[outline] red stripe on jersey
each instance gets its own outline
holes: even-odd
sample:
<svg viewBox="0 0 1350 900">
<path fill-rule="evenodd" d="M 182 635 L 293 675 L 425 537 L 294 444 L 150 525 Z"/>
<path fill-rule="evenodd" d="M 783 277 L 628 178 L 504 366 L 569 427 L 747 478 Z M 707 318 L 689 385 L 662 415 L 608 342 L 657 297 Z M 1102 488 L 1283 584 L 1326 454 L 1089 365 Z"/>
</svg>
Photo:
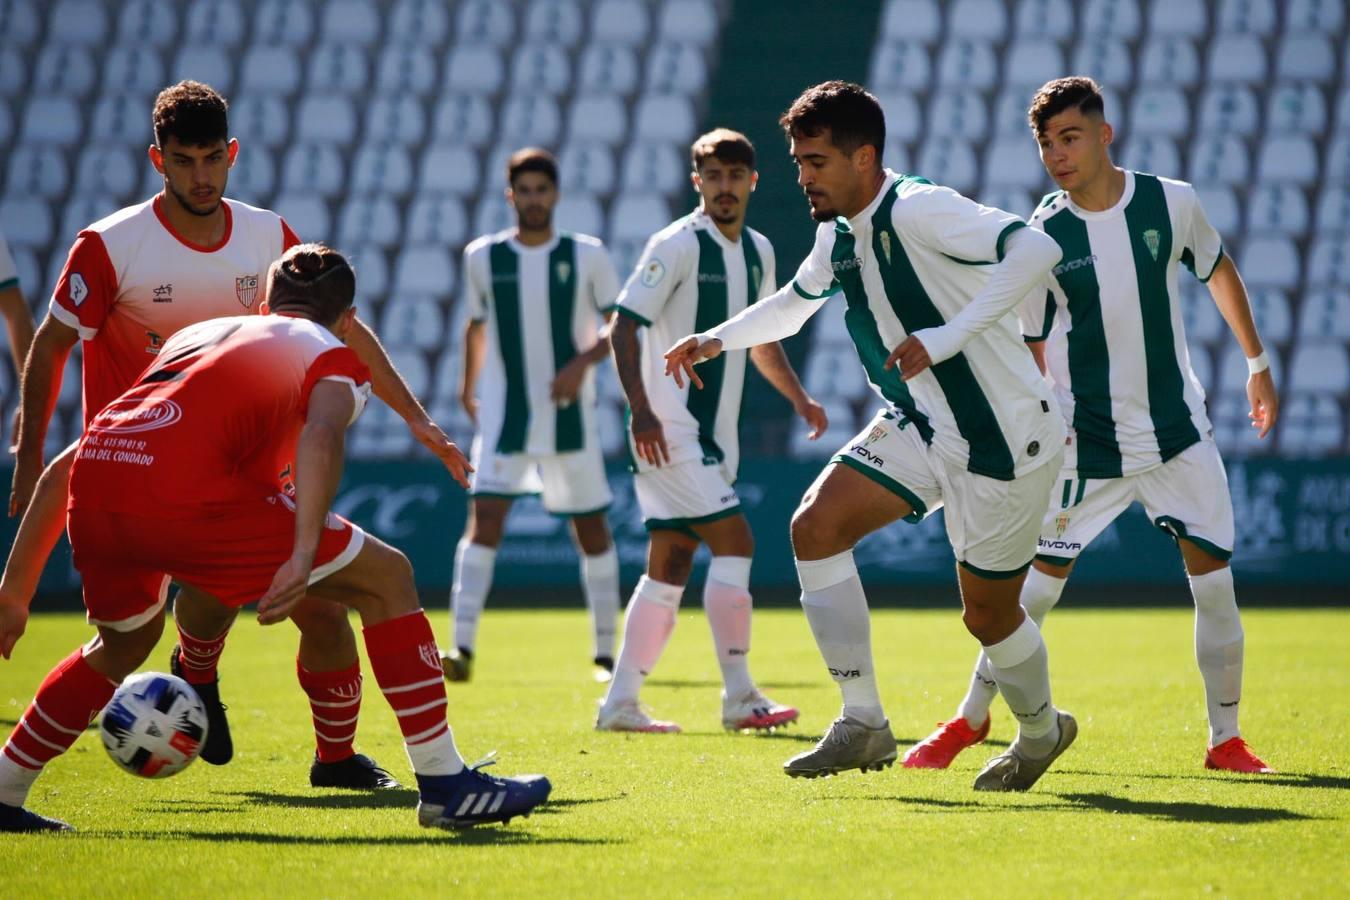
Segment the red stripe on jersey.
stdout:
<svg viewBox="0 0 1350 900">
<path fill-rule="evenodd" d="M 321 380 L 332 377 L 351 378 L 357 387 L 371 382 L 371 373 L 350 348 L 342 347 L 326 351 L 317 357 L 309 367 L 301 390 L 300 411 L 302 418 L 307 416 L 309 398 L 316 384 Z"/>
<path fill-rule="evenodd" d="M 82 230 L 72 246 L 54 292 L 53 302 L 77 318 L 81 326 L 95 330 L 101 329 L 116 300 L 118 289 L 117 273 L 100 233 Z"/>
<path fill-rule="evenodd" d="M 209 246 L 197 244 L 189 240 L 178 232 L 171 224 L 162 208 L 163 195 L 154 197 L 153 208 L 156 216 L 166 231 L 187 248 L 198 252 L 211 253 L 219 250 L 229 242 L 233 228 L 233 217 L 229 204 L 222 200 L 219 205 L 225 218 L 225 224 L 222 236 L 218 242 Z"/>
<path fill-rule="evenodd" d="M 291 228 L 284 218 L 280 218 L 283 239 L 282 244 L 283 253 L 293 247 L 303 242 Z"/>
</svg>

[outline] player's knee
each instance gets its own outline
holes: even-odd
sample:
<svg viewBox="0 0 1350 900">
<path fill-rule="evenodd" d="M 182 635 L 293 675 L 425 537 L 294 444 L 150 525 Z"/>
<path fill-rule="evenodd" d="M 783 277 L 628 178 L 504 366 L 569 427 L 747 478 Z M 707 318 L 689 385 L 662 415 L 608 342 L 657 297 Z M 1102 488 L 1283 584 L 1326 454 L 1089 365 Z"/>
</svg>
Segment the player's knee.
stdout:
<svg viewBox="0 0 1350 900">
<path fill-rule="evenodd" d="M 794 514 L 791 522 L 790 531 L 793 548 L 798 558 L 817 559 L 843 552 L 851 546 L 831 516 L 809 500 L 804 500 Z"/>
<path fill-rule="evenodd" d="M 1017 614 L 1015 610 L 1008 610 L 980 604 L 967 604 L 963 610 L 963 622 L 969 633 L 986 646 L 994 644 L 1006 638 L 1016 627 Z"/>
<path fill-rule="evenodd" d="M 348 617 L 347 607 L 338 603 L 308 598 L 296 608 L 291 617 L 299 630 L 309 636 L 316 638 L 330 637 L 336 639 L 344 639 L 352 633 Z"/>
<path fill-rule="evenodd" d="M 655 571 L 649 574 L 656 580 L 667 584 L 682 585 L 686 584 L 691 573 L 694 556 L 694 549 L 681 545 L 676 545 L 667 549 Z"/>
<path fill-rule="evenodd" d="M 96 657 L 96 662 L 91 660 L 97 671 L 112 679 L 120 681 L 136 671 L 148 658 L 162 635 L 164 620 L 161 614 L 139 628 L 129 632 L 117 632 L 110 629 L 101 629 L 97 649 L 90 655 Z"/>
<path fill-rule="evenodd" d="M 469 542 L 492 548 L 496 548 L 500 544 L 503 534 L 505 517 L 495 512 L 487 512 L 477 511 L 470 516 L 466 532 Z"/>
</svg>

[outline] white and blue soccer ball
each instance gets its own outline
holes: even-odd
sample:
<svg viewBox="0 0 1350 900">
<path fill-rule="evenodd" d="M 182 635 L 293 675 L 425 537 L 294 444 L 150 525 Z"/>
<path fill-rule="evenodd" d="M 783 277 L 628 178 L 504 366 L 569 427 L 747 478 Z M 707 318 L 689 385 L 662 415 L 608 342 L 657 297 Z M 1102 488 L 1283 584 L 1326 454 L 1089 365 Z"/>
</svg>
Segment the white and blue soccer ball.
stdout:
<svg viewBox="0 0 1350 900">
<path fill-rule="evenodd" d="M 195 691 L 182 679 L 170 674 L 152 672 L 134 675 L 124 681 L 103 711 L 100 723 L 100 735 L 110 756 L 119 767 L 132 774 L 148 778 L 163 778 L 178 773 L 196 759 L 205 740 L 208 724 L 207 714 Z"/>
</svg>

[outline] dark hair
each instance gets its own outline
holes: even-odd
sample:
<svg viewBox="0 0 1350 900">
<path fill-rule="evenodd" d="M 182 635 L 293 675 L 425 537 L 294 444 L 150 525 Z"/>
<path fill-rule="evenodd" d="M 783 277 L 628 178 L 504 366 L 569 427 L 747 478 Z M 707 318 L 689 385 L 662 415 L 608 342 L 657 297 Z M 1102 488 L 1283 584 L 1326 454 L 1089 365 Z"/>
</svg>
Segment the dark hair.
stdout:
<svg viewBox="0 0 1350 900">
<path fill-rule="evenodd" d="M 858 84 L 835 80 L 815 85 L 803 92 L 780 118 L 779 123 L 789 138 L 820 136 L 827 128 L 830 132 L 831 144 L 850 156 L 861 146 L 869 144 L 875 147 L 879 166 L 884 147 L 886 133 L 884 113 L 876 97 Z"/>
<path fill-rule="evenodd" d="M 268 303 L 273 312 L 288 309 L 306 313 L 309 318 L 324 326 L 332 326 L 353 303 L 355 286 L 355 275 L 349 263 L 341 253 L 321 243 L 305 243 L 291 247 L 270 268 L 268 275 Z"/>
<path fill-rule="evenodd" d="M 1034 96 L 1028 112 L 1028 118 L 1033 131 L 1039 136 L 1051 118 L 1074 107 L 1085 115 L 1093 114 L 1104 115 L 1104 99 L 1099 85 L 1092 78 L 1084 76 L 1072 76 L 1052 80 L 1043 85 Z"/>
<path fill-rule="evenodd" d="M 742 164 L 753 170 L 755 166 L 756 154 L 752 142 L 742 133 L 726 128 L 718 127 L 704 134 L 695 140 L 691 147 L 691 161 L 694 169 L 698 170 L 708 159 L 712 158 L 729 165 Z"/>
<path fill-rule="evenodd" d="M 221 140 L 228 140 L 228 103 L 221 95 L 208 85 L 197 81 L 185 80 L 164 89 L 157 95 L 153 109 L 153 127 L 157 146 L 163 149 L 168 138 L 175 137 L 185 146 L 207 146 Z"/>
<path fill-rule="evenodd" d="M 535 172 L 543 174 L 551 180 L 556 188 L 558 184 L 558 167 L 555 157 L 549 152 L 541 148 L 527 147 L 512 153 L 507 163 L 508 184 L 512 185 L 522 173 Z"/>
</svg>

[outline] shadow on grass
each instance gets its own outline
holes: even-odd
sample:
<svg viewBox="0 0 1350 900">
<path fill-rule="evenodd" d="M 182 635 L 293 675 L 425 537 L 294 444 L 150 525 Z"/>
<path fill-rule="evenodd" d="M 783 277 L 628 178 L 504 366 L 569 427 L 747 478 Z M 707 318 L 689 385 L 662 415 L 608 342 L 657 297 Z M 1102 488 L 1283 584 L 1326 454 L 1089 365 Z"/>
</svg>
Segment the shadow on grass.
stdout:
<svg viewBox="0 0 1350 900">
<path fill-rule="evenodd" d="M 1218 781 L 1242 782 L 1257 785 L 1342 790 L 1350 790 L 1350 777 L 1310 773 L 1282 772 L 1271 774 L 1250 774 L 1215 772 L 1204 774 L 1178 774 L 1127 772 L 1104 773 L 1096 771 L 1069 769 L 1056 769 L 1059 773 L 1111 778 L 1116 781 L 1133 778 L 1156 780 L 1187 780 L 1214 783 Z"/>
<path fill-rule="evenodd" d="M 226 796 L 238 798 L 242 801 L 258 805 L 308 809 L 379 809 L 396 808 L 415 809 L 418 801 L 418 791 L 409 789 L 391 789 L 369 792 L 359 791 L 324 793 L 295 794 L 264 791 L 214 792 Z"/>
<path fill-rule="evenodd" d="M 626 843 L 621 838 L 543 837 L 515 828 L 490 826 L 454 831 L 429 831 L 424 835 L 395 835 L 369 836 L 345 835 L 335 836 L 237 831 L 202 831 L 184 830 L 161 832 L 83 830 L 79 834 L 102 839 L 123 839 L 139 841 L 193 841 L 301 846 L 430 846 L 450 844 L 463 845 L 541 845 L 550 844 L 573 845 L 604 845 Z"/>
<path fill-rule="evenodd" d="M 1134 800 L 1101 793 L 1063 793 L 1059 794 L 1023 795 L 1030 797 L 1053 797 L 1061 801 L 1032 805 L 1010 806 L 994 802 L 901 796 L 889 797 L 854 798 L 837 797 L 821 798 L 846 802 L 861 800 L 888 802 L 917 807 L 913 812 L 932 813 L 951 813 L 956 812 L 988 814 L 1058 812 L 1097 812 L 1139 816 L 1150 819 L 1195 824 L 1230 824 L 1234 825 L 1311 820 L 1315 817 L 1280 808 L 1233 806 L 1200 803 Z"/>
<path fill-rule="evenodd" d="M 712 679 L 692 679 L 659 677 L 648 679 L 645 684 L 657 687 L 692 688 L 722 688 L 723 684 L 720 680 Z M 777 681 L 757 682 L 758 687 L 768 690 L 804 690 L 828 686 L 831 682 Z"/>
</svg>

